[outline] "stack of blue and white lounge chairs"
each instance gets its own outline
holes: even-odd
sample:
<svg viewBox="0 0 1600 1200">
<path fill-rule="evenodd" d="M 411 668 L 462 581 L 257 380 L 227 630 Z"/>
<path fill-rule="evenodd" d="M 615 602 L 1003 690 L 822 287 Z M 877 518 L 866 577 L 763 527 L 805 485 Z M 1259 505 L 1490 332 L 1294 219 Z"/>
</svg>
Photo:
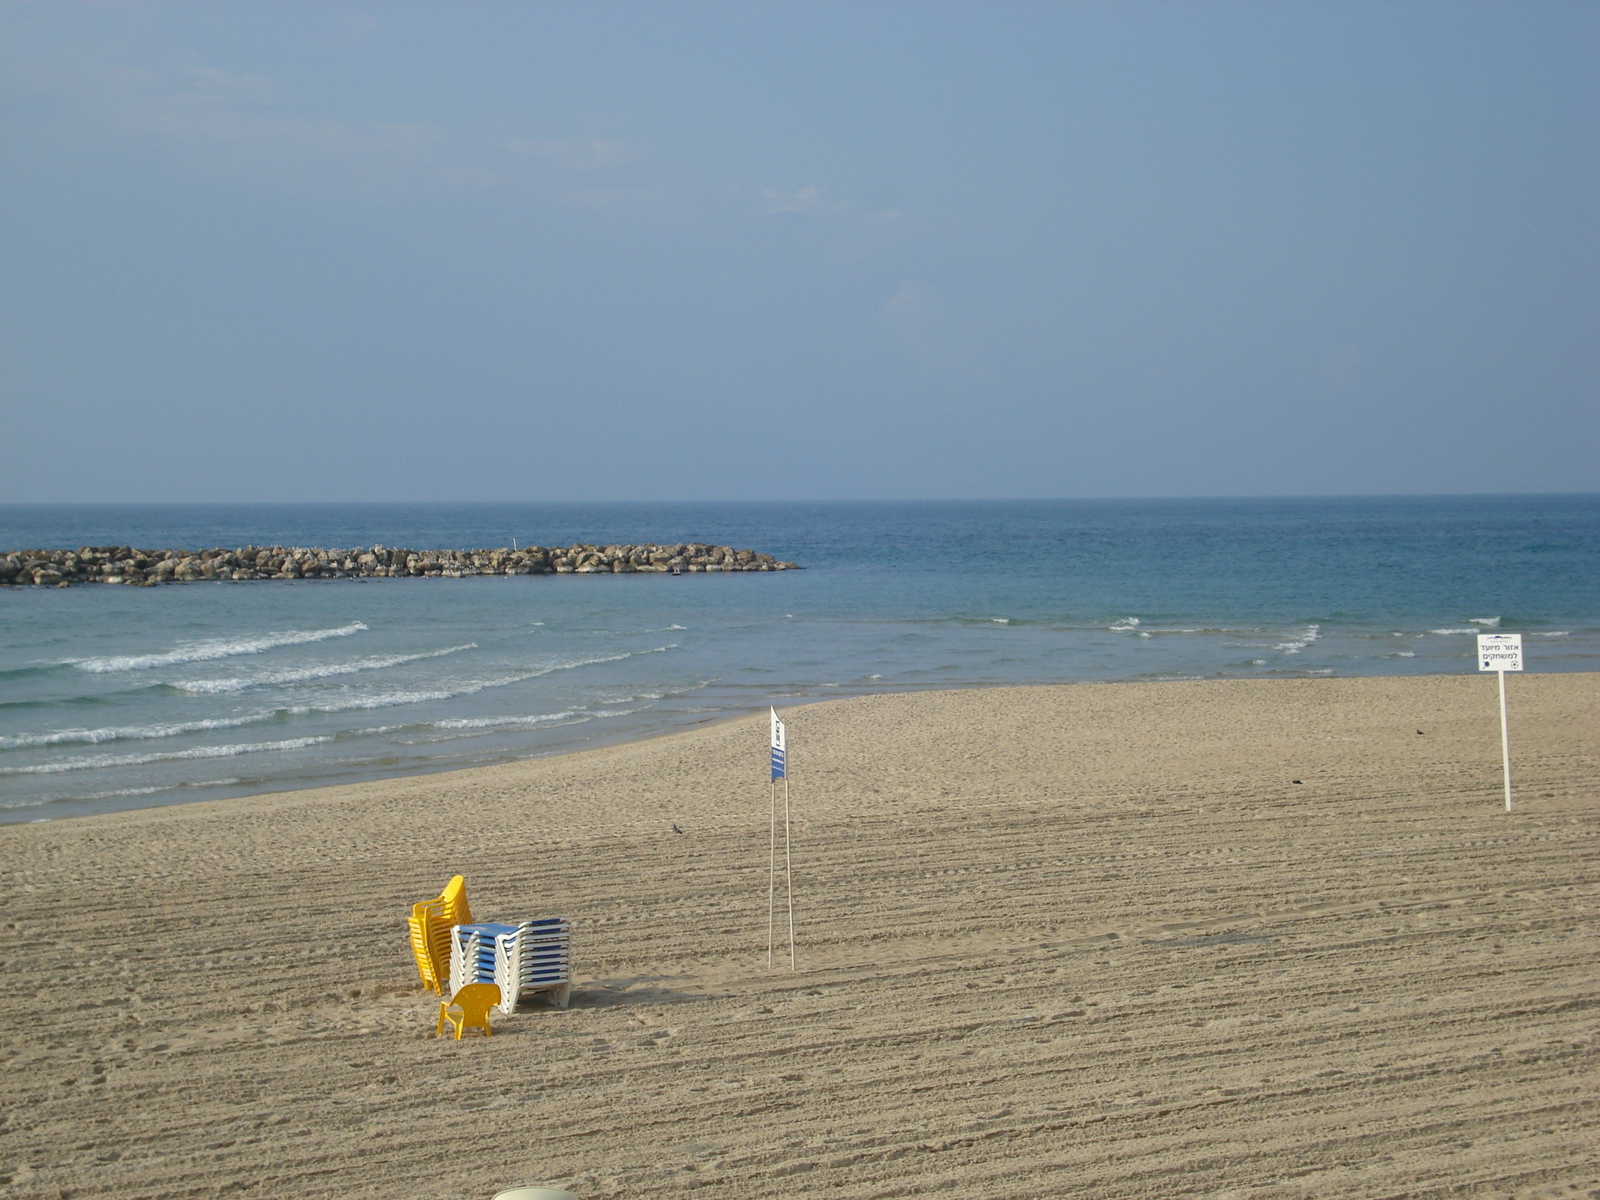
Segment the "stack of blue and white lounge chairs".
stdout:
<svg viewBox="0 0 1600 1200">
<path fill-rule="evenodd" d="M 564 1008 L 569 1004 L 571 989 L 570 924 L 562 918 L 544 918 L 515 924 L 483 923 L 455 925 L 451 932 L 450 985 L 453 993 L 469 983 L 495 983 L 501 991 L 500 1011 L 509 1015 L 521 1000 L 537 993 L 549 993 L 556 1004 Z"/>
</svg>

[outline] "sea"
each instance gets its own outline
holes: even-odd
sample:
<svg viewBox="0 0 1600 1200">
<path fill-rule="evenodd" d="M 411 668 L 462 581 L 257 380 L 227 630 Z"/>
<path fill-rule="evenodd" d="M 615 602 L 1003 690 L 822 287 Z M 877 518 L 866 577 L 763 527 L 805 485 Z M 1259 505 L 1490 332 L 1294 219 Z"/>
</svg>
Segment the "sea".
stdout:
<svg viewBox="0 0 1600 1200">
<path fill-rule="evenodd" d="M 0 822 L 22 822 L 439 771 L 548 755 L 661 734 L 741 714 L 865 693 L 1049 683 L 1476 673 L 1476 634 L 1521 632 L 1529 673 L 1600 668 L 1600 495 L 974 502 L 151 505 L 0 506 L 0 550 L 119 545 L 156 549 L 265 545 L 426 549 L 696 541 L 753 549 L 805 567 L 793 572 L 202 582 L 152 587 L 0 588 Z"/>
</svg>

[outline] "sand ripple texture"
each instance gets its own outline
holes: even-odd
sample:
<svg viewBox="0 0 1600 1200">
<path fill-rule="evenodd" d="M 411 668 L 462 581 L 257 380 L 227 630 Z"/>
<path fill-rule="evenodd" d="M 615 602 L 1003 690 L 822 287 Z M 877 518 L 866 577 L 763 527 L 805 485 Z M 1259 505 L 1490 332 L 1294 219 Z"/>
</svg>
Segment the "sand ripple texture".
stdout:
<svg viewBox="0 0 1600 1200">
<path fill-rule="evenodd" d="M 764 714 L 643 743 L 481 770 L 0 829 L 4 897 L 0 1173 L 11 1196 L 484 1198 L 516 1183 L 551 1182 L 584 1197 L 1523 1197 L 1600 1196 L 1596 834 L 1600 675 L 1515 676 L 1510 682 L 1518 809 L 1503 813 L 1492 677 L 1087 685 L 856 698 L 789 710 L 800 971 L 765 971 L 768 812 Z M 571 1011 L 535 1007 L 504 1019 L 492 1040 L 433 1041 L 434 1001 L 417 990 L 402 934 L 406 908 L 459 870 L 483 916 L 565 915 L 573 921 L 579 986 Z"/>
</svg>

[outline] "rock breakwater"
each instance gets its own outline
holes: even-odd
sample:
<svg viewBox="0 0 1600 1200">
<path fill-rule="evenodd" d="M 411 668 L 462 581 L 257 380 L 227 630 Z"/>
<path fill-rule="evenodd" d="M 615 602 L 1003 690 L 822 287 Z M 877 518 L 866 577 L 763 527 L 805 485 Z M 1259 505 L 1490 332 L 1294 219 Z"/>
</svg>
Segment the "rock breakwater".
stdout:
<svg viewBox="0 0 1600 1200">
<path fill-rule="evenodd" d="M 369 548 L 335 549 L 270 546 L 188 551 L 139 549 L 125 546 L 83 547 L 76 550 L 26 550 L 0 554 L 0 586 L 59 586 L 92 583 L 149 586 L 164 583 L 311 579 L 326 578 L 461 577 L 486 575 L 673 573 L 710 573 L 794 570 L 799 566 L 755 551 L 703 543 L 576 545 L 572 546 L 420 551 L 375 545 Z"/>
</svg>

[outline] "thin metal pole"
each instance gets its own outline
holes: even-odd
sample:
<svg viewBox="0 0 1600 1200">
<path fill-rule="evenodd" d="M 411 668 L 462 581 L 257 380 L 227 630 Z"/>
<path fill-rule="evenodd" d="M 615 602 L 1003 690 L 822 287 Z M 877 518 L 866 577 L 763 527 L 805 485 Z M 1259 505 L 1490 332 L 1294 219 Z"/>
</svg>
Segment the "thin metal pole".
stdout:
<svg viewBox="0 0 1600 1200">
<path fill-rule="evenodd" d="M 1505 811 L 1509 813 L 1512 809 L 1512 796 L 1510 772 L 1508 731 L 1505 686 L 1505 670 L 1497 671 L 1499 686 L 1500 716 L 1502 738 L 1503 764 L 1505 795 Z"/>
<path fill-rule="evenodd" d="M 791 972 L 796 971 L 792 870 L 792 861 L 790 849 L 790 814 L 788 778 L 785 771 L 785 831 L 786 873 L 788 892 L 789 933 L 791 956 Z"/>
<path fill-rule="evenodd" d="M 775 781 L 770 783 L 771 807 L 769 874 L 769 927 L 768 970 L 772 968 L 773 960 L 775 893 L 776 806 L 775 793 Z"/>
</svg>

